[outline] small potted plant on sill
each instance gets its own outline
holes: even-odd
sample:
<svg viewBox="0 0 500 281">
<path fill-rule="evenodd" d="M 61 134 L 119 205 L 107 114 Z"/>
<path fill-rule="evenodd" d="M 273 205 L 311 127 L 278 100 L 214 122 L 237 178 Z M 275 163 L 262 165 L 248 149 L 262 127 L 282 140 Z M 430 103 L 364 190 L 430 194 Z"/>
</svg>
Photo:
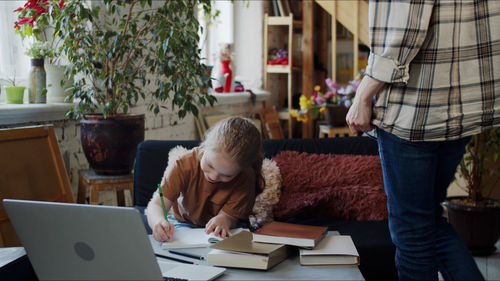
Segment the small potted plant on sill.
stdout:
<svg viewBox="0 0 500 281">
<path fill-rule="evenodd" d="M 313 120 L 321 118 L 323 114 L 327 123 L 332 126 L 345 126 L 346 124 L 345 117 L 352 102 L 357 89 L 360 83 L 360 78 L 361 74 L 358 74 L 356 78 L 348 83 L 346 86 L 341 86 L 333 81 L 328 77 L 325 82 L 329 90 L 325 93 L 321 93 L 321 87 L 318 85 L 315 86 L 313 94 L 309 99 L 302 94 L 299 101 L 300 110 L 292 110 L 291 113 L 298 121 L 303 122 L 307 121 L 308 112 Z"/>
<path fill-rule="evenodd" d="M 121 174 L 130 172 L 138 143 L 144 139 L 144 114 L 130 114 L 129 110 L 140 100 L 144 101 L 148 110 L 156 114 L 162 109 L 175 110 L 179 118 L 183 118 L 189 113 L 198 114 L 198 105 L 214 104 L 215 97 L 203 93 L 203 89 L 210 86 L 211 80 L 201 79 L 206 70 L 201 62 L 200 51 L 198 47 L 200 26 L 196 11 L 199 3 L 207 14 L 211 14 L 211 0 L 148 1 L 144 0 L 120 1 L 104 0 L 100 2 L 91 2 L 75 0 L 68 0 L 55 19 L 56 34 L 63 40 L 63 50 L 69 61 L 65 74 L 73 80 L 71 96 L 79 103 L 66 114 L 69 118 L 80 119 L 81 137 L 83 149 L 91 167 L 99 174 Z"/>
<path fill-rule="evenodd" d="M 500 171 L 499 167 L 500 141 L 500 128 L 496 128 L 481 133 L 472 137 L 466 148 L 466 153 L 459 166 L 458 172 L 465 181 L 465 187 L 462 188 L 467 192 L 467 196 L 458 196 L 448 197 L 444 204 L 447 208 L 448 219 L 462 238 L 473 255 L 482 256 L 492 254 L 495 250 L 495 244 L 500 236 L 500 201 L 490 196 L 499 187 Z M 495 180 L 488 182 L 485 180 L 489 177 Z"/>
<path fill-rule="evenodd" d="M 36 41 L 26 50 L 25 54 L 31 58 L 31 66 L 28 78 L 28 83 L 29 103 L 46 103 L 47 88 L 46 79 L 46 73 L 45 69 L 44 64 L 45 59 L 49 58 L 54 57 L 54 51 L 47 42 Z"/>
<path fill-rule="evenodd" d="M 0 84 L 1 84 L 5 86 L 4 88 L 6 93 L 6 103 L 9 104 L 23 104 L 24 98 L 24 92 L 26 88 L 27 87 L 16 85 L 16 81 L 15 74 L 12 78 L 2 79 L 0 79 Z"/>
</svg>

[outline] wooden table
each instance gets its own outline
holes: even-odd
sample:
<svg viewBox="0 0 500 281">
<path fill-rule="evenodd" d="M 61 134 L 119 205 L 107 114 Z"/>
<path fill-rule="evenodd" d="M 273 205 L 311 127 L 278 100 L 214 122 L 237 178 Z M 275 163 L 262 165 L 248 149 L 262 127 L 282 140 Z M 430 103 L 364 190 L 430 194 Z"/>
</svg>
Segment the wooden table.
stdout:
<svg viewBox="0 0 500 281">
<path fill-rule="evenodd" d="M 353 133 L 352 133 L 348 127 L 334 127 L 330 125 L 319 125 L 319 138 L 332 137 L 356 136 L 358 135 Z"/>
<path fill-rule="evenodd" d="M 129 190 L 131 198 L 133 195 L 133 174 L 119 175 L 97 175 L 94 170 L 80 170 L 79 173 L 78 200 L 77 198 L 77 203 L 85 203 L 87 189 L 89 189 L 89 204 L 99 204 L 99 192 L 104 191 L 117 191 L 117 202 L 119 206 L 125 206 L 124 190 Z"/>
</svg>

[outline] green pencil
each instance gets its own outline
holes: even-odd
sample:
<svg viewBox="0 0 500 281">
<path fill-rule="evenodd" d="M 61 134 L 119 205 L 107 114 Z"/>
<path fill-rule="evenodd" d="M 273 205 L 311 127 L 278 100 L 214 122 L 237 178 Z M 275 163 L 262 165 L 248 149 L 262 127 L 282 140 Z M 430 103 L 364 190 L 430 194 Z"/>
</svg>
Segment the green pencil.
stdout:
<svg viewBox="0 0 500 281">
<path fill-rule="evenodd" d="M 162 185 L 158 184 L 158 189 L 162 205 L 163 212 L 165 220 L 168 222 L 167 213 L 165 206 L 165 205 L 162 193 L 161 186 Z"/>
</svg>

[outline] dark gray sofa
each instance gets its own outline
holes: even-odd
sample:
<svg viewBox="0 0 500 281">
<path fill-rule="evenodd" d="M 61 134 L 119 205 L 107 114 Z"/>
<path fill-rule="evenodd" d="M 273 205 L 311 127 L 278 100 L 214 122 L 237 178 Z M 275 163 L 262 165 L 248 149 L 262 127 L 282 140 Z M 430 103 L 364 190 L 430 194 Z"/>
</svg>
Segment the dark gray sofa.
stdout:
<svg viewBox="0 0 500 281">
<path fill-rule="evenodd" d="M 377 221 L 357 221 L 341 220 L 333 218 L 311 217 L 298 217 L 287 220 L 287 222 L 326 226 L 331 230 L 336 230 L 342 234 L 351 235 L 360 255 L 360 270 L 366 280 L 397 280 L 397 273 L 394 263 L 395 248 L 391 241 L 387 224 L 387 220 Z M 198 145 L 200 141 L 170 141 L 148 140 L 143 142 L 138 146 L 134 168 L 134 207 L 138 209 L 143 213 L 144 209 L 161 179 L 168 161 L 168 153 L 170 149 L 178 145 L 190 148 Z M 284 150 L 292 150 L 302 152 L 317 153 L 368 155 L 378 155 L 378 149 L 376 141 L 366 137 L 351 137 L 347 138 L 301 139 L 269 140 L 263 141 L 263 147 L 266 158 L 270 158 Z M 149 234 L 152 230 L 145 224 Z"/>
</svg>

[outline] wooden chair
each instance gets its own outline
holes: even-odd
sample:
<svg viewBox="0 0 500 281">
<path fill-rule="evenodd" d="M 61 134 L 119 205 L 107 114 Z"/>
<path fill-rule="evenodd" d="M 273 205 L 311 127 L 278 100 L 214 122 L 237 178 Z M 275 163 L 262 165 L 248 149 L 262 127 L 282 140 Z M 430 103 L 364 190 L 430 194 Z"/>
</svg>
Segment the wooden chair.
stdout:
<svg viewBox="0 0 500 281">
<path fill-rule="evenodd" d="M 264 133 L 264 137 L 267 139 L 284 139 L 284 134 L 283 134 L 278 114 L 274 106 L 271 108 L 264 108 L 259 111 L 260 119 L 261 120 Z"/>
</svg>

